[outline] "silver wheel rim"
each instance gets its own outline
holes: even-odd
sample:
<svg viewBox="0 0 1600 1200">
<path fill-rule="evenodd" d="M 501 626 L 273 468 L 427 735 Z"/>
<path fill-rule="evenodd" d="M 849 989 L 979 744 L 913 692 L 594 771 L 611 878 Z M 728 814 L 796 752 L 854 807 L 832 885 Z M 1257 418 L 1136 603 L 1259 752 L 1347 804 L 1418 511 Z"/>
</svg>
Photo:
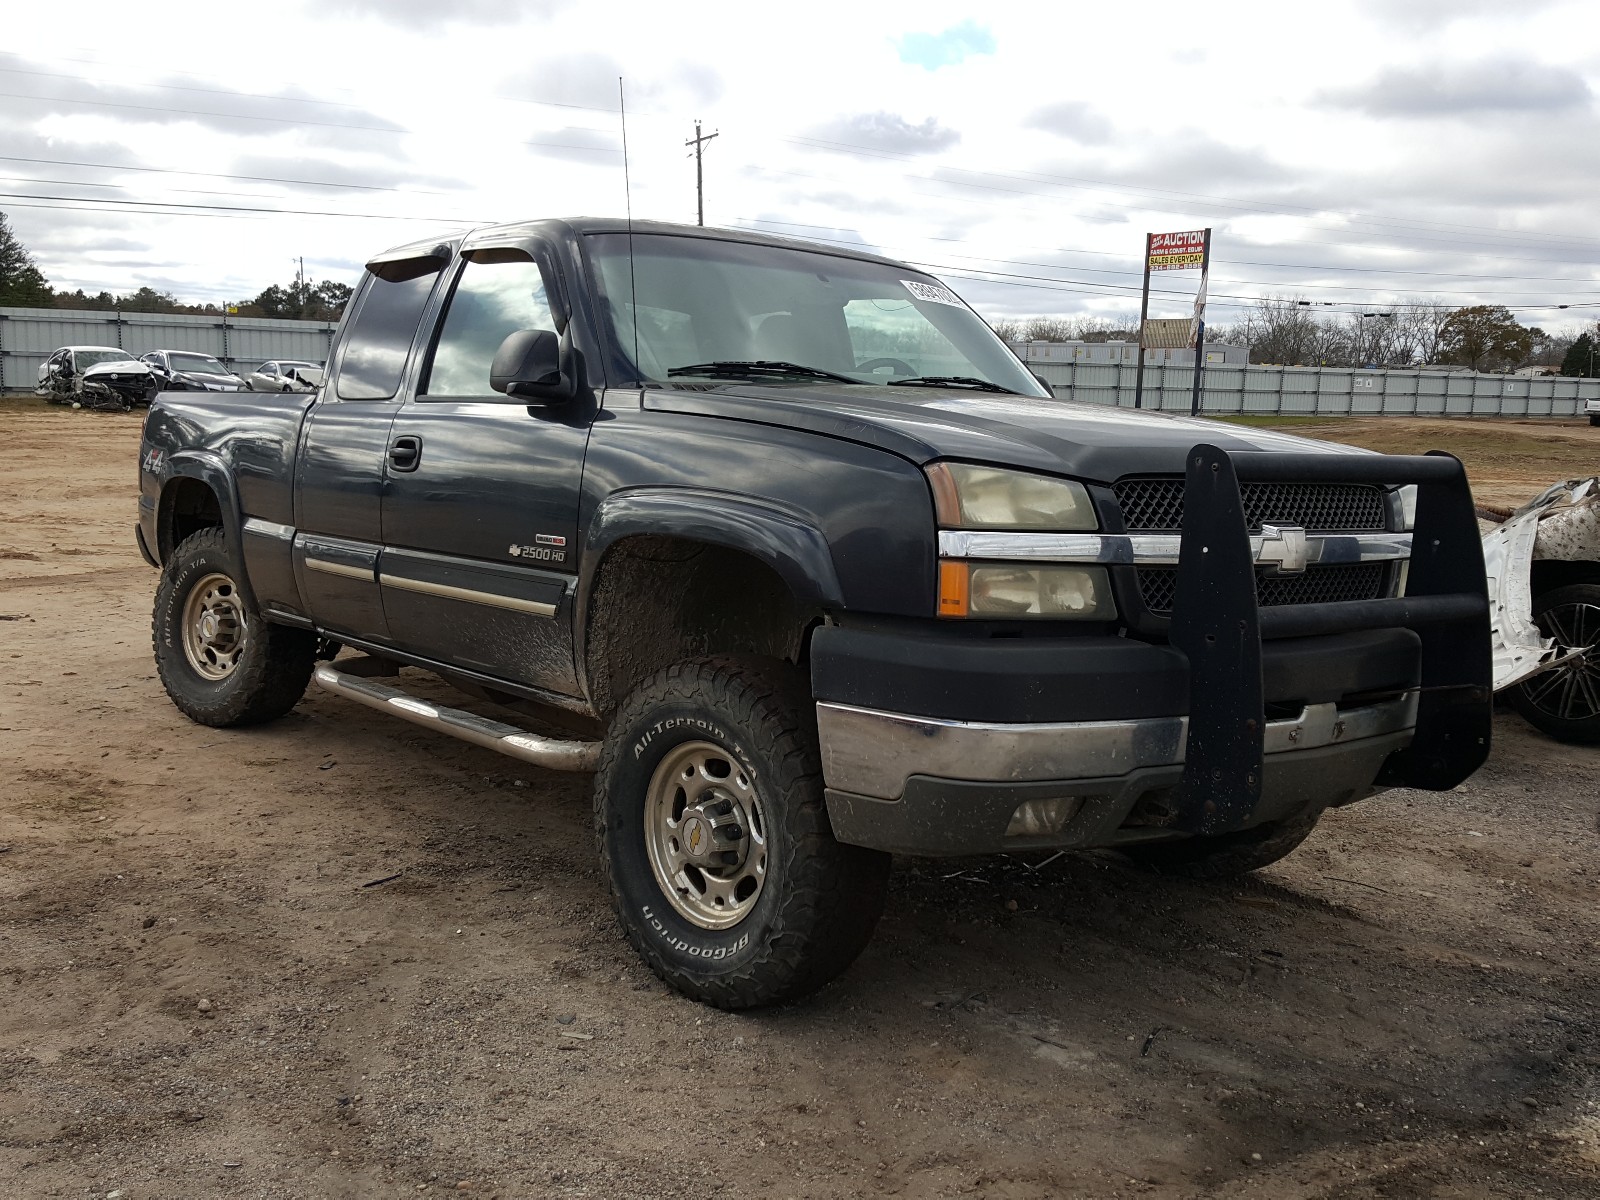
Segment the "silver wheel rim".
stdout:
<svg viewBox="0 0 1600 1200">
<path fill-rule="evenodd" d="M 1581 720 L 1600 715 L 1600 657 L 1596 644 L 1600 639 L 1600 606 L 1579 601 L 1550 608 L 1535 619 L 1543 634 L 1556 640 L 1558 657 L 1575 649 L 1583 652 L 1557 667 L 1539 674 L 1522 685 L 1524 695 L 1532 706 L 1544 713 L 1562 720 Z"/>
<path fill-rule="evenodd" d="M 233 673 L 246 644 L 248 632 L 243 605 L 234 581 L 223 573 L 213 573 L 203 577 L 189 590 L 181 620 L 183 647 L 189 665 L 202 677 L 211 681 L 220 681 Z"/>
<path fill-rule="evenodd" d="M 646 792 L 644 817 L 646 846 L 655 880 L 678 914 L 703 929 L 725 929 L 743 920 L 760 898 L 766 875 L 768 848 L 766 816 L 753 780 L 732 756 L 714 743 L 694 741 L 674 747 L 656 767 Z"/>
</svg>

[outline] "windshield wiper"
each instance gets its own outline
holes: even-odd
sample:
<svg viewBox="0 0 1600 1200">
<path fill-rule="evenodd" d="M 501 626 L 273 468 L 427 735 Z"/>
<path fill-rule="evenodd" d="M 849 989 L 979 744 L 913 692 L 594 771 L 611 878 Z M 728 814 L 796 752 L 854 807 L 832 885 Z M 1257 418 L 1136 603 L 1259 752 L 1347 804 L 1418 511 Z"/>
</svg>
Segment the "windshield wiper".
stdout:
<svg viewBox="0 0 1600 1200">
<path fill-rule="evenodd" d="M 1014 391 L 981 378 L 958 376 L 919 376 L 907 378 L 890 380 L 887 386 L 962 387 L 985 391 L 1017 395 Z"/>
<path fill-rule="evenodd" d="M 826 379 L 849 384 L 860 384 L 862 381 L 834 372 L 785 361 L 760 360 L 754 361 L 721 360 L 712 362 L 671 368 L 667 371 L 668 376 L 701 375 L 735 377 L 770 376 L 783 376 Z"/>
</svg>

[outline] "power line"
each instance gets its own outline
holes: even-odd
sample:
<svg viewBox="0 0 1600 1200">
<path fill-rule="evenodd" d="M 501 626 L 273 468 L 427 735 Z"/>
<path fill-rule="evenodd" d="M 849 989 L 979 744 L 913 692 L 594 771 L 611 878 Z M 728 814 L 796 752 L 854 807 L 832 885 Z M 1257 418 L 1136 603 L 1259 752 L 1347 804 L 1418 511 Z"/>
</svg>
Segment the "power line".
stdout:
<svg viewBox="0 0 1600 1200">
<path fill-rule="evenodd" d="M 225 212 L 270 214 L 433 222 L 449 222 L 457 224 L 481 224 L 459 217 L 449 217 L 286 209 L 257 206 L 229 206 L 192 203 L 124 200 L 25 193 L 0 192 L 0 198 L 15 198 L 29 200 L 63 201 L 103 208 L 109 211 L 123 211 L 119 206 L 136 205 L 157 209 L 188 209 Z M 168 215 L 190 215 L 183 212 Z"/>
<path fill-rule="evenodd" d="M 62 166 L 223 179 L 252 182 L 271 182 L 298 185 L 369 191 L 396 192 L 430 195 L 444 195 L 448 193 L 422 189 L 389 187 L 351 183 L 342 183 L 263 176 L 231 174 L 147 167 L 125 164 L 96 163 L 0 155 L 0 161 Z"/>
<path fill-rule="evenodd" d="M 165 106 L 132 104 L 123 102 L 45 96 L 0 92 L 0 98 L 5 98 L 69 104 L 186 116 L 212 117 L 221 119 L 254 121 L 305 127 L 329 128 L 403 136 L 411 135 L 413 131 L 400 127 L 383 126 L 309 120 L 295 117 L 276 117 L 250 114 L 174 108 Z M 601 154 L 620 154 L 619 149 L 585 146 L 576 144 L 538 141 L 520 141 L 520 145 Z M 580 129 L 574 131 L 610 133 L 605 130 Z"/>
<path fill-rule="evenodd" d="M 1524 293 L 1477 290 L 1451 291 L 1422 289 L 1413 293 L 1422 295 L 1499 296 L 1548 295 L 1548 290 Z M 1057 265 L 1052 264 L 974 256 L 950 255 L 950 257 L 972 262 L 1032 267 L 1045 270 L 1058 269 Z M 1300 283 L 1294 287 L 1306 288 L 1346 290 L 1370 295 L 1379 294 L 1377 289 L 1349 287 L 1343 285 Z M 1136 270 L 1111 270 L 1072 266 L 1072 270 L 1084 273 L 1136 277 L 1141 274 Z M 1217 278 L 1214 282 L 1240 284 L 1250 286 L 1273 286 L 1271 281 Z M 820 238 L 826 241 L 872 248 L 883 244 L 840 238 Z M 1107 282 L 1102 287 L 1138 292 L 1138 287 Z M 768 222 L 758 218 L 738 218 L 756 224 L 792 224 L 785 222 Z M 1156 288 L 1158 295 L 1164 291 L 1177 295 L 1187 295 L 1186 292 Z M 1582 297 L 1600 297 L 1600 292 L 1574 293 Z M 1069 281 L 1083 283 L 1096 283 L 1100 281 Z"/>
<path fill-rule="evenodd" d="M 1263 201 L 1153 187 L 1122 182 L 1090 179 L 1033 172 L 1006 172 L 957 167 L 944 167 L 951 172 L 1024 182 L 1041 182 L 1076 188 L 1146 193 L 1160 197 L 1175 197 L 1218 207 L 1242 207 L 1253 212 L 1289 209 L 1311 214 L 1338 216 L 1363 223 L 1391 224 L 1400 223 L 1434 229 L 1454 228 L 1519 239 L 1543 238 L 1600 244 L 1600 239 L 1585 235 L 1545 234 L 1534 231 L 1508 231 L 1494 227 L 1349 212 L 1279 201 Z M 792 144 L 867 157 L 903 161 L 917 161 L 914 155 L 853 144 L 805 137 L 790 136 L 779 139 Z"/>
<path fill-rule="evenodd" d="M 1321 245 L 1331 239 L 1365 238 L 1369 243 L 1372 238 L 1357 231 L 1334 227 L 1320 234 L 1316 239 L 1300 238 L 1279 238 L 1278 243 Z M 912 190 L 913 194 L 929 196 L 940 200 L 981 205 L 988 211 L 992 206 L 980 198 Z M 1480 250 L 1460 251 L 1470 253 L 1472 257 L 1514 262 L 1551 262 L 1548 258 L 1524 258 L 1491 254 Z M 1052 198 L 1044 193 L 974 184 L 962 184 L 955 181 L 944 181 L 953 186 L 975 187 L 1047 199 Z M 1173 210 L 1101 201 L 1102 206 L 1137 212 L 1167 215 Z M 770 173 L 835 182 L 834 177 L 777 168 L 763 168 Z M 1437 243 L 1459 247 L 1463 239 L 1429 238 L 1412 235 L 1410 240 Z M 929 177 L 900 172 L 899 178 L 916 182 L 942 182 Z M 1121 223 L 1110 217 L 1097 217 L 1079 213 L 1077 219 L 1092 222 Z M 1036 207 L 1023 210 L 1060 219 L 1058 211 L 1046 214 Z M 1408 239 L 1392 237 L 1392 242 L 1402 242 Z"/>
<path fill-rule="evenodd" d="M 1213 262 L 1222 265 L 1260 266 L 1272 269 L 1351 272 L 1368 274 L 1433 276 L 1454 278 L 1523 281 L 1578 282 L 1594 282 L 1589 279 L 1578 279 L 1572 276 L 1490 275 L 1430 271 L 1388 266 L 1379 267 L 1349 266 L 1320 263 L 1264 262 L 1253 260 L 1231 260 L 1218 257 Z M 1020 248 L 1052 253 L 1137 260 L 1137 256 L 1122 252 L 1102 251 L 1025 244 Z M 822 225 L 764 218 L 740 217 L 736 220 L 791 228 L 830 231 L 842 228 L 837 225 Z M 966 239 L 920 235 L 914 240 L 967 245 Z M 1563 260 L 1545 259 L 1512 259 L 1506 261 L 1558 262 Z M 870 246 L 881 243 L 863 241 L 855 244 Z M 1139 271 L 1134 269 L 1122 273 L 1138 276 Z M 1088 271 L 1092 268 L 1073 266 L 1073 270 Z M 1486 257 L 1470 253 L 1467 257 Z"/>
</svg>

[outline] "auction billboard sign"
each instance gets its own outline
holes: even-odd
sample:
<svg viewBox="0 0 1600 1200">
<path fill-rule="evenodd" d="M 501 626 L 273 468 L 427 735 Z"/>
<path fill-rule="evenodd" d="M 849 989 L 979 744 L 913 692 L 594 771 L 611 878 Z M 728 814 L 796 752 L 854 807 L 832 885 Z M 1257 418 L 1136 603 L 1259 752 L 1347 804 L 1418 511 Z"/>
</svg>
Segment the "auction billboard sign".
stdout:
<svg viewBox="0 0 1600 1200">
<path fill-rule="evenodd" d="M 1211 230 L 1207 229 L 1164 233 L 1147 233 L 1140 311 L 1139 353 L 1135 378 L 1134 407 L 1142 407 L 1146 350 L 1150 348 L 1177 348 L 1184 344 L 1195 347 L 1196 356 L 1191 385 L 1191 414 L 1199 415 L 1201 405 L 1201 379 L 1205 361 L 1205 303 L 1209 273 Z M 1202 272 L 1191 318 L 1149 319 L 1149 305 L 1152 273 L 1183 269 L 1199 268 Z M 1162 291 L 1170 295 L 1174 289 L 1165 286 Z"/>
<path fill-rule="evenodd" d="M 1206 230 L 1150 234 L 1147 263 L 1149 271 L 1176 270 L 1203 266 Z"/>
</svg>

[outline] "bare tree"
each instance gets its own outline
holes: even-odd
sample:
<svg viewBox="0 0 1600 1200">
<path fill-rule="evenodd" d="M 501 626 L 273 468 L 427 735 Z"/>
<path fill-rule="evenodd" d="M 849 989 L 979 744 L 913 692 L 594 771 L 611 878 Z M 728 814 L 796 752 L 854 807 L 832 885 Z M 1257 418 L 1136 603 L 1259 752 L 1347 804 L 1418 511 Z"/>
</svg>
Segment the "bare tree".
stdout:
<svg viewBox="0 0 1600 1200">
<path fill-rule="evenodd" d="M 1402 363 L 1432 364 L 1439 361 L 1443 328 L 1453 309 L 1449 306 L 1431 300 L 1413 299 L 1398 305 L 1396 360 Z"/>
<path fill-rule="evenodd" d="M 1059 317 L 1034 317 L 1026 319 L 1023 323 L 1023 336 L 1025 341 L 1063 342 L 1074 340 L 1074 324 L 1071 319 Z"/>
<path fill-rule="evenodd" d="M 1291 365 L 1317 365 L 1328 348 L 1327 332 L 1303 300 L 1293 296 L 1271 296 L 1258 301 L 1247 309 L 1244 318 L 1229 332 L 1251 347 L 1251 362 Z"/>
</svg>

